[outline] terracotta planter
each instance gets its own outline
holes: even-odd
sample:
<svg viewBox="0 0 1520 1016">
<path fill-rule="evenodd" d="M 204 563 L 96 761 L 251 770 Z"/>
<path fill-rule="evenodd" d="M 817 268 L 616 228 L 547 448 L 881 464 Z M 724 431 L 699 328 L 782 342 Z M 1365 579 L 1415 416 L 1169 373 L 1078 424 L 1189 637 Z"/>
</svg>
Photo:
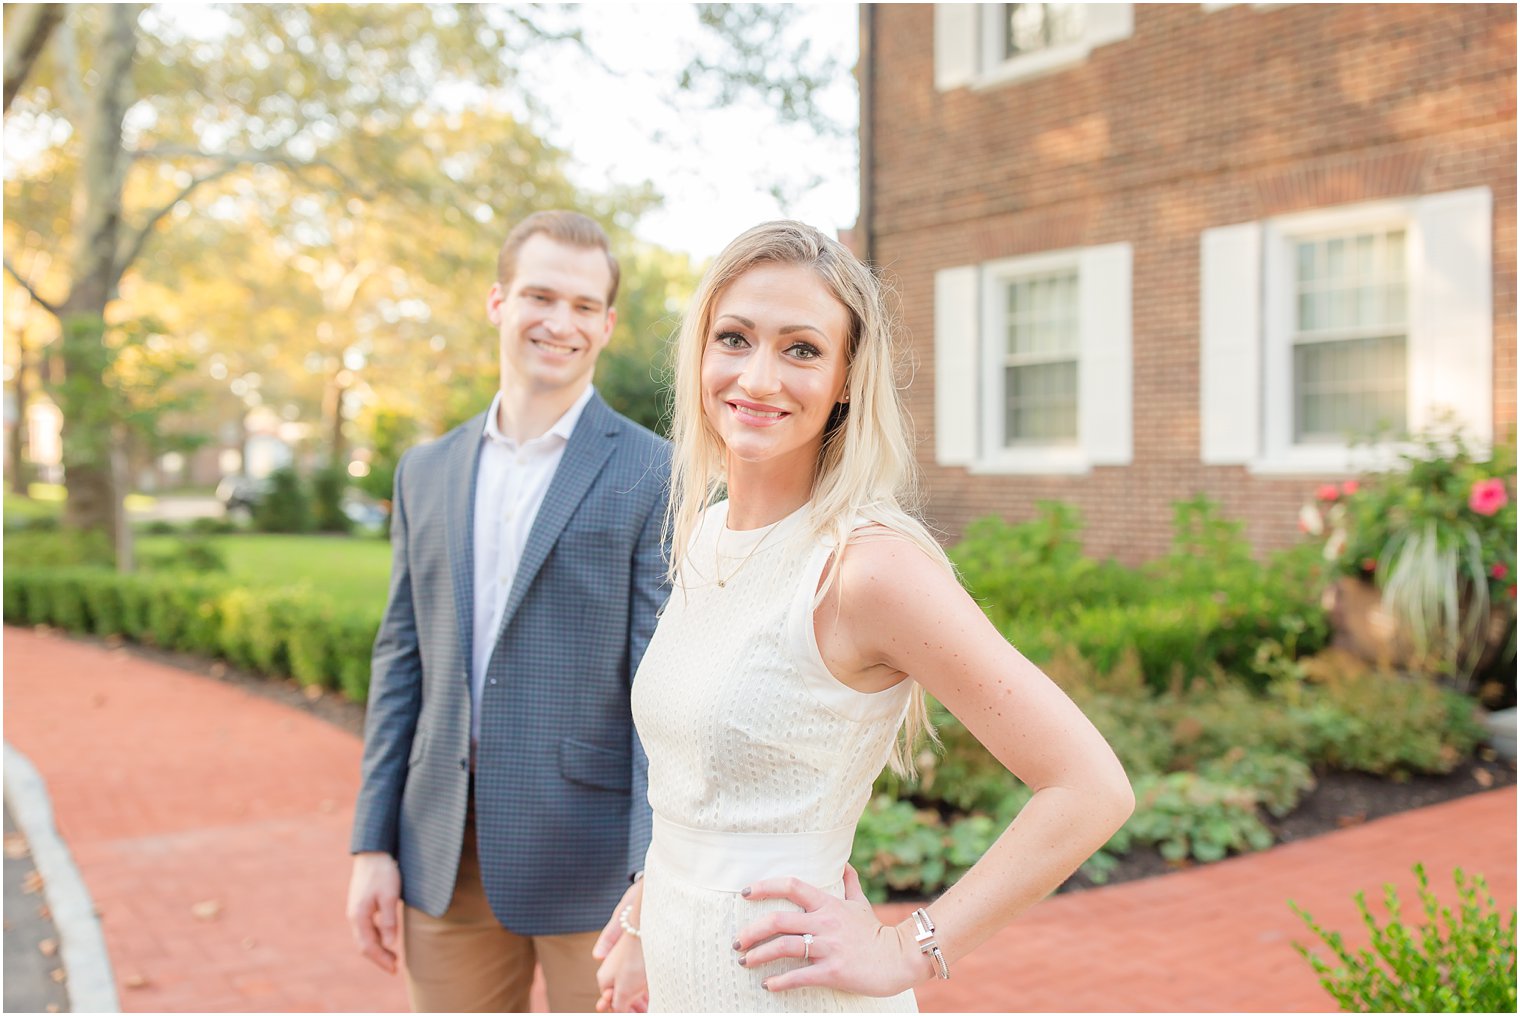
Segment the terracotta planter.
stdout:
<svg viewBox="0 0 1520 1016">
<path fill-rule="evenodd" d="M 1383 604 L 1381 594 L 1372 583 L 1343 575 L 1324 593 L 1323 604 L 1329 614 L 1333 634 L 1332 645 L 1379 667 L 1411 671 L 1425 671 L 1430 669 L 1422 660 L 1408 631 Z M 1473 672 L 1482 671 L 1507 644 L 1511 619 L 1508 609 L 1495 605 L 1490 608 L 1487 624 L 1472 637 L 1483 641 Z"/>
</svg>

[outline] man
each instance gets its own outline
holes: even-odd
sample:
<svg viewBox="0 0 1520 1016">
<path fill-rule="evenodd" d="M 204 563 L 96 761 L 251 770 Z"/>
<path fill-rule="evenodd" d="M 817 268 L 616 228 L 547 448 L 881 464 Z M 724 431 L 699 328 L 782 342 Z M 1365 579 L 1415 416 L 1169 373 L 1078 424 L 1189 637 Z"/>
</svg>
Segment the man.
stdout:
<svg viewBox="0 0 1520 1016">
<path fill-rule="evenodd" d="M 395 476 L 392 523 L 393 567 L 387 608 L 374 649 L 361 788 L 356 809 L 348 916 L 361 952 L 384 969 L 396 971 L 399 900 L 408 990 L 416 1011 L 526 1011 L 535 964 L 543 967 L 551 1009 L 587 1011 L 598 1001 L 593 942 L 641 866 L 649 838 L 646 764 L 629 716 L 629 687 L 666 594 L 661 532 L 668 487 L 667 443 L 606 407 L 591 386 L 592 371 L 613 330 L 619 271 L 603 229 L 583 215 L 560 211 L 533 214 L 509 233 L 486 310 L 500 337 L 500 391 L 487 412 L 404 456 Z"/>
</svg>

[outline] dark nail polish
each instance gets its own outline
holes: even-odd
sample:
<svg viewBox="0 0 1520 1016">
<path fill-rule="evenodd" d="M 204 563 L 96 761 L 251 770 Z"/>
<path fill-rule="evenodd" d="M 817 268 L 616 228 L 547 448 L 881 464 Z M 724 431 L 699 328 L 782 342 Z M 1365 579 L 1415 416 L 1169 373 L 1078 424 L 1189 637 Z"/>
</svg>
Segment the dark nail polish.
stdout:
<svg viewBox="0 0 1520 1016">
<path fill-rule="evenodd" d="M 740 895 L 747 898 L 751 895 L 751 887 L 746 886 L 741 890 Z"/>
<path fill-rule="evenodd" d="M 737 959 L 738 964 L 741 966 L 746 966 L 746 955 L 740 955 Z"/>
<path fill-rule="evenodd" d="M 764 979 L 761 983 L 762 988 L 768 990 L 768 979 Z"/>
<path fill-rule="evenodd" d="M 741 950 L 741 944 L 739 940 L 735 939 L 732 944 L 732 949 L 736 951 Z"/>
</svg>

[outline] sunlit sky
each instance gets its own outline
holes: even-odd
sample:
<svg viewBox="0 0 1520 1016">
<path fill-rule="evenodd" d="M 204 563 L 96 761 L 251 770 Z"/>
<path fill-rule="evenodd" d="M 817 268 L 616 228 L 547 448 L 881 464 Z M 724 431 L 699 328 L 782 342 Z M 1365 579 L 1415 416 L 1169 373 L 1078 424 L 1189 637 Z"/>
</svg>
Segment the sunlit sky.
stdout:
<svg viewBox="0 0 1520 1016">
<path fill-rule="evenodd" d="M 649 183 L 665 198 L 663 207 L 643 217 L 635 231 L 644 240 L 705 260 L 748 226 L 780 216 L 800 218 L 830 233 L 852 226 L 858 211 L 858 92 L 851 72 L 859 50 L 856 3 L 793 4 L 798 14 L 783 48 L 809 43 L 812 62 L 832 56 L 839 70 L 830 87 L 817 96 L 820 110 L 840 128 L 823 134 L 804 123 L 785 124 L 772 106 L 752 93 L 719 107 L 710 96 L 678 90 L 674 83 L 695 54 L 717 63 L 723 51 L 700 25 L 690 3 L 598 3 L 579 5 L 575 15 L 595 60 L 567 45 L 541 45 L 513 55 L 521 88 L 537 97 L 537 113 L 522 109 L 539 134 L 569 154 L 571 180 L 588 191 Z M 8 116 L 5 131 L 7 175 L 16 171 L 46 139 Z M 177 29 L 214 36 L 224 29 L 213 7 L 195 4 L 173 9 Z M 467 87 L 433 97 L 447 106 L 486 100 L 484 93 Z"/>
<path fill-rule="evenodd" d="M 819 100 L 825 112 L 846 129 L 838 136 L 822 136 L 804 124 L 785 125 L 763 102 L 750 98 L 726 109 L 705 110 L 689 95 L 680 111 L 663 98 L 698 46 L 711 47 L 689 4 L 609 4 L 583 5 L 582 16 L 589 47 L 609 68 L 566 59 L 564 53 L 529 54 L 522 62 L 522 78 L 535 90 L 553 122 L 538 125 L 547 138 L 572 154 L 574 181 L 590 189 L 649 181 L 666 197 L 664 208 L 643 218 L 638 232 L 645 240 L 706 259 L 748 226 L 782 215 L 799 218 L 831 233 L 854 224 L 858 208 L 858 162 L 855 128 L 858 121 L 858 92 L 851 72 L 859 50 L 856 3 L 800 5 L 797 34 L 839 62 L 839 79 Z M 783 204 L 769 190 L 778 182 L 787 197 Z"/>
</svg>

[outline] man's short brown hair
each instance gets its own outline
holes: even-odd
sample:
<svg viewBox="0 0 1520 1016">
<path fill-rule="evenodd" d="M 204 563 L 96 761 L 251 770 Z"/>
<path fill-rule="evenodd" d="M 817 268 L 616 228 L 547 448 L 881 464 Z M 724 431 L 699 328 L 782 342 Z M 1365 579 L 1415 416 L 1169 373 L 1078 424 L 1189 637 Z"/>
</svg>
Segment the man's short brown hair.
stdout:
<svg viewBox="0 0 1520 1016">
<path fill-rule="evenodd" d="M 577 212 L 562 210 L 551 210 L 533 213 L 513 228 L 507 237 L 499 253 L 497 271 L 498 281 L 504 289 L 508 287 L 515 273 L 518 254 L 522 247 L 533 235 L 541 233 L 558 242 L 576 247 L 600 249 L 606 256 L 611 278 L 610 288 L 607 297 L 607 308 L 611 308 L 615 302 L 620 280 L 620 267 L 610 248 L 610 240 L 601 226 L 594 220 Z"/>
</svg>

